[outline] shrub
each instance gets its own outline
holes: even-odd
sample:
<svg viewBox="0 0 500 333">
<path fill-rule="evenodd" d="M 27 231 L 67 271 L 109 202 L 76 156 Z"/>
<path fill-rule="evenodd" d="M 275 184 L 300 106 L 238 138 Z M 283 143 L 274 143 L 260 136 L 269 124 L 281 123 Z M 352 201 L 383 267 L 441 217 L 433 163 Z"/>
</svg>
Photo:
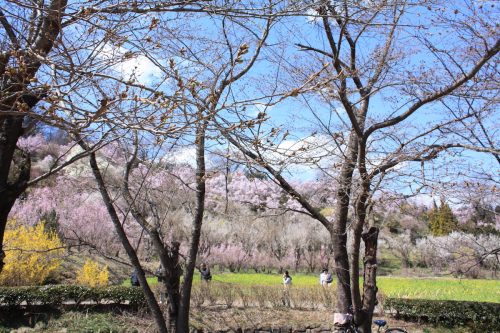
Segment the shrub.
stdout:
<svg viewBox="0 0 500 333">
<path fill-rule="evenodd" d="M 313 287 L 292 288 L 290 294 L 291 292 L 292 303 L 294 308 L 301 309 L 318 309 L 320 305 L 322 305 L 321 295 L 323 291 L 323 287 L 319 286 Z"/>
<path fill-rule="evenodd" d="M 241 303 L 245 309 L 251 305 L 251 295 L 249 290 L 247 289 L 249 288 L 244 289 L 242 288 L 238 288 L 237 291 L 238 296 L 240 299 Z"/>
<path fill-rule="evenodd" d="M 476 302 L 450 301 L 421 300 L 411 299 L 400 299 L 390 298 L 385 301 L 385 307 L 396 312 L 396 316 L 400 317 L 406 320 L 417 321 L 426 321 L 430 323 L 449 327 L 464 326 L 468 326 L 475 332 L 499 332 L 500 322 L 500 304 L 496 303 Z"/>
<path fill-rule="evenodd" d="M 268 299 L 268 294 L 266 288 L 267 287 L 259 286 L 253 286 L 249 289 L 251 290 L 250 292 L 254 301 L 260 308 L 264 308 L 267 307 Z"/>
<path fill-rule="evenodd" d="M 98 263 L 89 259 L 85 263 L 81 270 L 77 273 L 77 279 L 78 283 L 89 286 L 93 287 L 100 286 L 106 286 L 109 282 L 109 274 L 107 266 L 100 267 Z"/>
<path fill-rule="evenodd" d="M 220 298 L 220 294 L 221 286 L 215 283 L 210 283 L 210 285 L 204 286 L 201 290 L 202 293 L 204 293 L 209 305 L 216 305 L 219 298 Z"/>
<path fill-rule="evenodd" d="M 199 285 L 193 285 L 191 292 L 191 304 L 198 308 L 202 306 L 205 300 L 205 294 L 201 289 Z"/>
<path fill-rule="evenodd" d="M 56 327 L 46 327 L 43 331 L 72 332 L 105 332 L 116 333 L 121 332 L 126 333 L 138 332 L 138 329 L 130 326 L 130 323 L 125 323 L 112 313 L 72 312 L 65 312 L 53 325 Z"/>
<path fill-rule="evenodd" d="M 269 302 L 272 308 L 279 308 L 285 305 L 285 296 L 284 289 L 281 287 L 268 287 L 267 290 L 266 294 L 266 298 Z"/>
<path fill-rule="evenodd" d="M 327 309 L 331 309 L 335 306 L 336 302 L 336 288 L 332 288 L 328 287 L 330 288 L 322 288 L 320 294 L 321 302 Z"/>
<path fill-rule="evenodd" d="M 229 308 L 231 308 L 233 305 L 236 299 L 237 295 L 237 287 L 233 287 L 231 288 L 220 288 L 220 295 L 223 300 L 225 305 Z"/>
<path fill-rule="evenodd" d="M 92 301 L 100 303 L 104 300 L 116 304 L 124 304 L 127 302 L 132 305 L 144 305 L 145 299 L 141 288 L 120 286 L 100 287 L 93 287 L 69 285 L 54 285 L 52 286 L 28 287 L 0 287 L 0 304 L 5 304 L 11 307 L 17 307 L 26 302 L 26 304 L 37 304 L 57 306 L 64 302 L 71 301 L 78 305 L 86 301 Z"/>
<path fill-rule="evenodd" d="M 4 245 L 6 254 L 5 265 L 0 275 L 0 284 L 13 286 L 32 285 L 39 285 L 43 283 L 49 275 L 58 269 L 62 261 L 60 256 L 65 252 L 62 248 L 62 243 L 57 234 L 51 231 L 46 231 L 44 221 L 33 227 L 18 225 L 11 221 L 8 225 L 14 225 L 13 229 L 6 229 L 4 237 Z"/>
</svg>

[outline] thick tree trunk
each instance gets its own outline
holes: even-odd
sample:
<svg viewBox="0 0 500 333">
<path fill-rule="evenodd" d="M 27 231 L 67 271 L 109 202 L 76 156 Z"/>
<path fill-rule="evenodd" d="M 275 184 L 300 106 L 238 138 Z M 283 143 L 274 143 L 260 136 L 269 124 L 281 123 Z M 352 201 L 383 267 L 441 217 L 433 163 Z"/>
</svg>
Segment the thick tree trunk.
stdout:
<svg viewBox="0 0 500 333">
<path fill-rule="evenodd" d="M 180 282 L 182 274 L 182 270 L 179 261 L 179 252 L 180 242 L 172 242 L 172 245 L 166 249 L 166 261 L 163 261 L 164 269 L 165 273 L 163 282 L 167 298 L 167 325 L 171 333 L 178 332 L 185 332 L 180 330 L 179 329 L 179 319 L 180 297 Z"/>
<path fill-rule="evenodd" d="M 0 189 L 0 198 L 1 196 L 0 205 L 0 273 L 2 272 L 4 265 L 4 259 L 6 254 L 3 249 L 3 238 L 6 227 L 8 216 L 15 202 L 19 195 L 17 191 L 11 191 L 3 189 Z"/>
<path fill-rule="evenodd" d="M 360 248 L 363 229 L 366 221 L 366 204 L 368 197 L 370 184 L 368 180 L 362 182 L 359 195 L 356 202 L 356 218 L 353 224 L 353 239 L 351 251 L 351 291 L 354 313 L 354 317 L 356 324 L 363 325 L 365 317 L 363 310 L 359 284 Z M 360 168 L 361 170 L 365 170 L 364 168 Z"/>
<path fill-rule="evenodd" d="M 352 305 L 349 261 L 347 247 L 347 232 L 346 227 L 347 223 L 350 200 L 352 181 L 352 177 L 356 162 L 357 156 L 358 140 L 355 132 L 351 131 L 349 138 L 348 146 L 345 160 L 342 166 L 340 177 L 340 183 L 337 192 L 337 197 L 336 212 L 333 229 L 331 233 L 331 237 L 334 254 L 335 268 L 337 279 L 337 311 L 344 314 L 349 312 Z"/>
<path fill-rule="evenodd" d="M 5 256 L 3 248 L 3 239 L 9 214 L 18 196 L 25 191 L 30 177 L 31 161 L 30 154 L 17 148 L 17 142 L 19 138 L 23 133 L 23 117 L 17 117 L 7 116 L 5 117 L 0 117 L 0 274 L 4 265 L 3 260 Z"/>
<path fill-rule="evenodd" d="M 362 233 L 364 226 L 365 228 L 368 203 L 367 203 L 370 191 L 371 182 L 367 173 L 366 164 L 366 141 L 360 139 L 358 149 L 358 169 L 360 174 L 361 182 L 358 195 L 355 206 L 356 218 L 354 224 L 354 238 L 352 247 L 351 278 L 351 289 L 354 312 L 354 319 L 359 328 L 360 332 L 367 333 L 371 333 L 371 322 L 376 292 L 375 276 L 376 272 L 376 257 L 378 229 L 372 227 L 367 233 Z M 363 299 L 361 299 L 359 284 L 359 261 L 361 237 L 366 245 L 365 249 L 364 270 L 364 279 Z"/>
<path fill-rule="evenodd" d="M 361 307 L 361 296 L 359 286 L 359 264 L 362 227 L 362 225 L 359 229 L 357 224 L 354 227 L 353 238 L 350 251 L 350 255 L 351 291 L 352 304 L 354 315 L 355 322 L 359 323 L 360 318 L 356 317 L 358 312 Z"/>
<path fill-rule="evenodd" d="M 23 133 L 23 126 L 24 116 L 2 115 L 2 112 L 13 111 L 17 102 L 25 103 L 30 110 L 37 104 L 42 96 L 29 94 L 28 86 L 31 79 L 35 76 L 41 65 L 40 59 L 46 57 L 52 49 L 55 41 L 61 30 L 61 22 L 68 0 L 52 0 L 47 5 L 49 10 L 44 10 L 38 32 L 29 48 L 29 52 L 20 49 L 24 46 L 19 44 L 20 36 L 15 35 L 19 32 L 14 30 L 6 17 L 2 14 L 3 18 L 2 25 L 10 36 L 11 45 L 3 44 L 4 50 L 21 51 L 25 56 L 25 66 L 21 68 L 11 68 L 15 73 L 6 71 L 10 57 L 9 52 L 3 53 L 0 62 L 1 85 L 0 90 L 2 94 L 0 114 L 0 274 L 4 265 L 3 261 L 5 254 L 3 250 L 3 239 L 9 213 L 19 195 L 25 191 L 30 177 L 31 160 L 29 154 L 16 148 L 18 139 Z"/>
<path fill-rule="evenodd" d="M 337 278 L 337 312 L 344 313 L 348 313 L 352 304 L 351 299 L 350 285 L 349 262 L 346 246 L 347 240 L 347 234 L 341 229 L 335 229 L 331 236 L 334 252 L 335 271 Z"/>
<path fill-rule="evenodd" d="M 371 333 L 371 323 L 376 302 L 376 298 L 378 289 L 376 284 L 377 258 L 377 250 L 379 229 L 375 227 L 371 227 L 367 232 L 363 233 L 362 237 L 365 244 L 364 269 L 363 297 L 362 304 L 362 324 L 359 328 L 360 333 Z"/>
</svg>

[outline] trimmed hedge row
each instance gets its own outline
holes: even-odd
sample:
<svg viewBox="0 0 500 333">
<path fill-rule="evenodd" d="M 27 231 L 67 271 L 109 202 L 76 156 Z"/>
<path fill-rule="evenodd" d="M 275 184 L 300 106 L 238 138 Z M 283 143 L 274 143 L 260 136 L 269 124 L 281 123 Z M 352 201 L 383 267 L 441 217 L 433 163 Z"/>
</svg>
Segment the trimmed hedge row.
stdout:
<svg viewBox="0 0 500 333">
<path fill-rule="evenodd" d="M 385 301 L 384 306 L 394 311 L 397 317 L 411 321 L 423 321 L 448 327 L 467 326 L 474 330 L 474 332 L 500 332 L 500 303 L 475 302 L 457 301 L 445 301 L 412 299 L 402 299 L 390 298 Z"/>
<path fill-rule="evenodd" d="M 74 302 L 75 306 L 84 302 L 91 302 L 99 304 L 104 302 L 109 303 L 120 304 L 143 305 L 145 301 L 143 293 L 141 288 L 120 286 L 98 287 L 93 288 L 89 287 L 73 285 L 49 285 L 45 286 L 21 287 L 0 287 L 0 305 L 5 305 L 13 307 L 24 305 L 52 305 L 56 306 L 61 304 Z"/>
</svg>

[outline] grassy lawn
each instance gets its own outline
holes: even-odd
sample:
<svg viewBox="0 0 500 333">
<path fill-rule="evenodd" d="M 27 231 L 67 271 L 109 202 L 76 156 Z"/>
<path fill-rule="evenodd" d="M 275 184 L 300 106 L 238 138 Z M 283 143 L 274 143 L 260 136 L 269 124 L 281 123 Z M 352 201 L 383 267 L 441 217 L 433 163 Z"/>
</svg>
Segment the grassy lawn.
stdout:
<svg viewBox="0 0 500 333">
<path fill-rule="evenodd" d="M 480 280 L 464 279 L 442 278 L 409 278 L 387 277 L 379 277 L 378 282 L 380 290 L 390 297 L 394 297 L 418 299 L 449 300 L 470 301 L 489 302 L 500 303 L 500 280 Z"/>
<path fill-rule="evenodd" d="M 488 302 L 500 303 L 500 280 L 480 280 L 464 279 L 442 278 L 413 278 L 391 277 L 378 277 L 377 279 L 379 288 L 386 296 L 391 297 L 421 299 L 446 300 L 454 300 Z M 226 273 L 222 274 L 214 274 L 213 280 L 228 283 L 235 283 L 243 286 L 256 285 L 277 285 L 281 284 L 281 276 L 277 274 Z M 319 284 L 319 277 L 314 275 L 298 274 L 293 275 L 293 286 L 314 286 Z"/>
<path fill-rule="evenodd" d="M 151 285 L 156 285 L 158 281 L 157 282 L 157 277 L 147 277 L 148 284 Z M 130 279 L 127 279 L 122 282 L 123 287 L 124 286 L 131 286 L 131 282 Z"/>
<path fill-rule="evenodd" d="M 489 302 L 500 303 L 500 280 L 480 280 L 445 278 L 417 278 L 385 277 L 378 277 L 377 281 L 380 291 L 388 297 L 419 299 L 446 300 Z M 277 286 L 283 282 L 280 274 L 236 273 L 215 273 L 213 276 L 213 281 L 223 283 L 236 284 L 243 287 L 248 286 L 260 285 L 267 286 Z M 292 276 L 294 286 L 298 287 L 302 286 L 306 287 L 319 286 L 319 276 L 307 274 L 296 274 Z M 149 277 L 148 281 L 151 285 L 155 285 L 157 281 L 156 277 Z M 196 284 L 199 280 L 199 274 L 195 274 L 194 280 Z M 130 285 L 130 280 L 125 280 L 123 285 Z"/>
</svg>

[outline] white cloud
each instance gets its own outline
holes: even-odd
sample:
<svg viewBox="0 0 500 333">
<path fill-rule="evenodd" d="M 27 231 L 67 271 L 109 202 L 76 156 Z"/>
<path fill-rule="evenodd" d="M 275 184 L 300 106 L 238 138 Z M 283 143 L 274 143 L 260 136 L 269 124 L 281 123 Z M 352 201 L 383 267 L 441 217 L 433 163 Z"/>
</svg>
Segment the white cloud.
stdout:
<svg viewBox="0 0 500 333">
<path fill-rule="evenodd" d="M 324 135 L 317 135 L 301 139 L 294 140 L 290 139 L 284 140 L 272 150 L 266 150 L 264 156 L 269 163 L 276 169 L 283 168 L 295 178 L 305 180 L 317 178 L 318 166 L 325 168 L 331 168 L 338 158 L 338 148 L 335 146 L 330 138 Z M 165 156 L 162 161 L 167 163 L 188 165 L 192 167 L 196 167 L 196 147 L 185 147 L 174 151 Z M 233 153 L 238 155 L 237 149 L 233 147 Z M 207 163 L 212 163 L 208 159 Z"/>
<path fill-rule="evenodd" d="M 265 153 L 266 159 L 278 169 L 286 165 L 286 170 L 295 176 L 301 179 L 311 179 L 317 177 L 318 167 L 327 168 L 331 168 L 338 158 L 338 149 L 329 137 L 324 135 L 316 135 L 302 139 L 294 140 L 290 139 L 281 141 L 274 151 L 268 151 Z"/>
<path fill-rule="evenodd" d="M 162 71 L 158 66 L 145 56 L 131 51 L 125 48 L 108 45 L 105 45 L 100 54 L 102 58 L 111 60 L 112 59 L 119 60 L 112 68 L 125 80 L 133 79 L 142 84 L 146 84 L 153 80 L 162 77 Z"/>
<path fill-rule="evenodd" d="M 179 149 L 171 153 L 164 158 L 163 161 L 168 163 L 179 164 L 190 165 L 188 166 L 195 167 L 196 165 L 196 148 L 194 147 L 187 147 L 185 148 Z"/>
<path fill-rule="evenodd" d="M 318 13 L 318 11 L 314 8 L 309 8 L 308 10 L 307 8 L 305 19 L 306 17 L 307 22 L 313 24 L 318 24 L 321 22 L 321 18 Z"/>
</svg>

